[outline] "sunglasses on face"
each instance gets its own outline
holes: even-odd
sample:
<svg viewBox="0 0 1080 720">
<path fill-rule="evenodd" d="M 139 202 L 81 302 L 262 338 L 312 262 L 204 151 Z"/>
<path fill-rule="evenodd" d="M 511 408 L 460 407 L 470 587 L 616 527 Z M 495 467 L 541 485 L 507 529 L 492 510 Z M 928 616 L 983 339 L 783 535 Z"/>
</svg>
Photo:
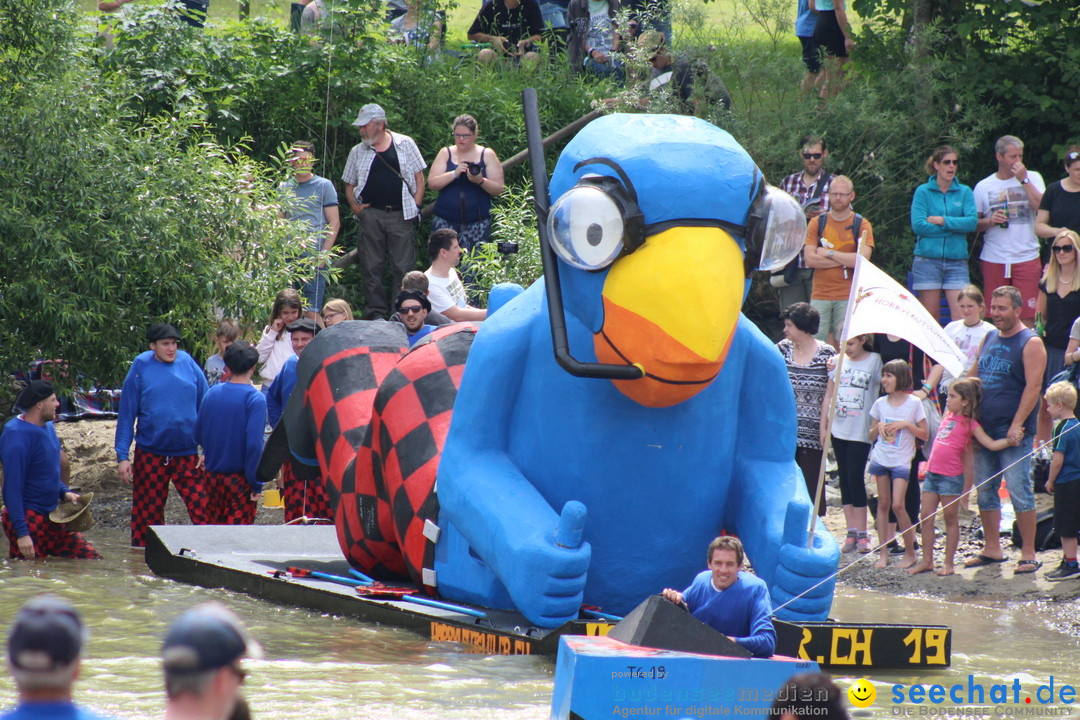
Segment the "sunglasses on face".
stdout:
<svg viewBox="0 0 1080 720">
<path fill-rule="evenodd" d="M 823 157 L 823 153 L 816 153 L 805 152 L 801 155 L 805 159 L 820 159 Z"/>
<path fill-rule="evenodd" d="M 474 135 L 471 133 L 453 133 L 453 137 L 456 139 L 468 139 Z"/>
<path fill-rule="evenodd" d="M 941 161 L 941 164 L 951 166 L 957 166 L 959 163 L 958 159 L 945 159 Z"/>
<path fill-rule="evenodd" d="M 1067 245 L 1059 246 L 1054 245 L 1052 249 L 1054 253 L 1060 253 L 1067 254 L 1073 252 L 1074 248 L 1071 244 Z"/>
<path fill-rule="evenodd" d="M 422 310 L 422 306 L 415 306 L 403 307 L 399 308 L 399 312 L 403 314 L 411 314 L 418 313 Z"/>
</svg>

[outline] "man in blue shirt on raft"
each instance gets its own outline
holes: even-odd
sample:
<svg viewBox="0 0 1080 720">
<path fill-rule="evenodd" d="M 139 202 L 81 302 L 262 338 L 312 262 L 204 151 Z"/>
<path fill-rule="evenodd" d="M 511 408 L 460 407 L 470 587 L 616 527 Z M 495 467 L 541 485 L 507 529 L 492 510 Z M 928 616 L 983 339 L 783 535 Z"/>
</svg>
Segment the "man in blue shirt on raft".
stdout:
<svg viewBox="0 0 1080 720">
<path fill-rule="evenodd" d="M 0 437 L 0 462 L 4 467 L 2 525 L 10 544 L 9 557 L 26 559 L 43 558 L 49 555 L 74 558 L 101 558 L 93 546 L 79 533 L 68 530 L 66 526 L 52 521 L 49 516 L 61 501 L 79 502 L 79 496 L 69 490 L 61 477 L 61 446 L 52 423 L 59 405 L 51 382 L 38 380 L 30 383 L 19 395 L 15 406 L 24 411 L 7 422 Z"/>
<path fill-rule="evenodd" d="M 690 586 L 681 592 L 668 588 L 662 592 L 665 598 L 688 609 L 693 616 L 709 625 L 752 653 L 756 657 L 771 657 L 774 651 L 776 636 L 770 616 L 772 611 L 766 582 L 741 570 L 744 559 L 743 547 L 738 538 L 731 536 L 716 537 L 710 544 L 707 551 L 707 569 L 698 574 Z"/>
<path fill-rule="evenodd" d="M 257 511 L 257 501 L 262 492 L 262 483 L 257 479 L 256 472 L 262 450 L 267 413 L 266 397 L 252 386 L 251 378 L 259 358 L 257 349 L 246 341 L 236 340 L 225 350 L 224 361 L 230 373 L 230 379 L 207 390 L 199 410 L 196 435 L 203 452 L 208 494 L 207 521 L 212 524 L 253 525 Z"/>
<path fill-rule="evenodd" d="M 208 387 L 204 372 L 188 353 L 179 349 L 180 335 L 172 325 L 158 323 L 150 327 L 147 334 L 150 349 L 135 358 L 123 384 L 115 440 L 119 479 L 132 487 L 131 542 L 133 547 L 145 547 L 147 527 L 165 523 L 164 511 L 170 480 L 183 500 L 193 525 L 207 524 L 206 511 L 208 497 L 202 468 L 198 462 L 196 434 L 197 413 Z M 135 443 L 134 456 L 128 459 L 133 438 Z"/>
</svg>

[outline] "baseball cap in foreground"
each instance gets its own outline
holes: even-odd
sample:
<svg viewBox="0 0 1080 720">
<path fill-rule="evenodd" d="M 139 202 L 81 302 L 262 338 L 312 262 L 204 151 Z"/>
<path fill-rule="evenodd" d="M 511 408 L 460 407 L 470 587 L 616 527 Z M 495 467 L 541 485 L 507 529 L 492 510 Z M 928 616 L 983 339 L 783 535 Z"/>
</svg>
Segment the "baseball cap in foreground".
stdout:
<svg viewBox="0 0 1080 720">
<path fill-rule="evenodd" d="M 244 657 L 262 658 L 262 647 L 248 635 L 236 615 L 219 603 L 212 602 L 199 605 L 179 615 L 172 623 L 166 635 L 162 651 L 164 668 L 170 672 L 199 672 L 215 670 L 232 664 Z"/>
<path fill-rule="evenodd" d="M 81 653 L 84 637 L 83 625 L 75 609 L 61 598 L 51 595 L 42 595 L 29 600 L 18 612 L 11 626 L 8 642 L 9 661 L 14 669 L 32 672 L 49 672 L 68 666 L 78 658 Z"/>
</svg>

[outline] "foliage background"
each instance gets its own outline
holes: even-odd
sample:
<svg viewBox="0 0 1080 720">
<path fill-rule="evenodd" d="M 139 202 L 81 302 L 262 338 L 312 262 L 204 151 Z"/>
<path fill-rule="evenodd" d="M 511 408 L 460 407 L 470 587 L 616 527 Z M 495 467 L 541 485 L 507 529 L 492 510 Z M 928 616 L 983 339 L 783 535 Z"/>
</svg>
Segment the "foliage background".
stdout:
<svg viewBox="0 0 1080 720">
<path fill-rule="evenodd" d="M 536 86 L 541 100 L 542 126 L 548 134 L 586 113 L 600 98 L 619 97 L 621 109 L 634 110 L 635 93 L 582 77 L 555 55 L 532 72 L 487 70 L 450 55 L 436 60 L 385 42 L 377 0 L 338 0 L 323 33 L 299 37 L 274 20 L 218 21 L 203 30 L 188 29 L 163 7 L 138 3 L 103 28 L 95 14 L 74 12 L 66 0 L 40 0 L 31 13 L 19 0 L 0 0 L 0 152 L 10 180 L 0 191 L 0 230 L 7 262 L 0 265 L 0 318 L 5 325 L 0 371 L 20 370 L 33 357 L 63 357 L 90 379 L 114 384 L 143 343 L 143 329 L 157 319 L 176 323 L 194 348 L 207 347 L 216 309 L 258 328 L 265 322 L 273 294 L 302 272 L 286 226 L 277 219 L 277 183 L 286 175 L 278 160 L 284 142 L 310 138 L 321 150 L 319 173 L 337 182 L 357 132 L 350 125 L 362 103 L 379 102 L 387 109 L 391 126 L 414 137 L 427 160 L 450 141 L 450 121 L 464 111 L 478 117 L 483 142 L 505 158 L 525 146 L 519 91 Z M 908 204 L 931 148 L 945 141 L 961 150 L 961 180 L 971 185 L 994 170 L 992 140 L 1006 131 L 1026 139 L 1028 165 L 1055 180 L 1061 151 L 1075 139 L 1070 123 L 1080 107 L 1080 49 L 1070 42 L 1080 23 L 1072 3 L 966 2 L 959 0 L 854 0 L 861 16 L 850 82 L 828 105 L 798 91 L 803 71 L 792 31 L 793 3 L 777 0 L 676 1 L 677 51 L 707 64 L 731 90 L 733 111 L 706 104 L 699 113 L 733 133 L 774 183 L 799 168 L 796 138 L 809 131 L 828 137 L 831 169 L 855 179 L 857 210 L 873 222 L 878 245 L 874 260 L 901 280 L 909 267 L 914 238 L 908 225 Z M 517 258 L 481 253 L 473 261 L 486 283 L 509 278 L 526 284 L 539 272 L 525 164 L 508 172 L 509 191 L 497 205 L 495 239 L 516 239 L 523 250 Z M 778 312 L 772 292 L 759 280 L 747 301 L 746 312 L 767 328 Z M 329 290 L 359 308 L 363 303 L 355 268 L 348 267 Z M 346 217 L 336 251 L 347 252 L 355 243 L 355 228 Z M 451 27 L 460 27 L 474 9 L 451 9 Z M 109 50 L 97 32 L 106 28 L 116 37 Z"/>
</svg>

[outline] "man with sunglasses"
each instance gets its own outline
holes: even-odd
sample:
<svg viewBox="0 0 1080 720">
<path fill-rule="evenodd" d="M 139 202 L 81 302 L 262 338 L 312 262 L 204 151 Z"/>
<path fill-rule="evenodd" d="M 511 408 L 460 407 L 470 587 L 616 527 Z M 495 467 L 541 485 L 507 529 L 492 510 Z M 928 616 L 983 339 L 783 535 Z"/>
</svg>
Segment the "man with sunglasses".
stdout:
<svg viewBox="0 0 1080 720">
<path fill-rule="evenodd" d="M 829 209 L 829 186 L 835 176 L 824 169 L 825 162 L 828 156 L 827 141 L 823 136 L 807 134 L 801 137 L 798 145 L 800 158 L 803 164 L 803 170 L 789 175 L 781 181 L 781 189 L 793 196 L 801 204 L 808 222 Z M 810 302 L 814 270 L 806 265 L 801 253 L 784 271 L 773 274 L 777 279 L 770 282 L 776 287 L 781 311 L 798 302 Z"/>
<path fill-rule="evenodd" d="M 167 633 L 162 649 L 165 686 L 167 695 L 165 720 L 224 720 L 230 717 L 240 698 L 240 689 L 248 673 L 240 665 L 242 658 L 262 658 L 262 647 L 250 637 L 236 616 L 219 603 L 203 603 L 183 613 L 174 620 Z"/>
<path fill-rule="evenodd" d="M 410 347 L 423 337 L 432 332 L 436 326 L 425 324 L 426 317 L 431 307 L 430 301 L 424 294 L 414 290 L 403 290 L 397 296 L 395 306 L 396 314 L 393 320 L 402 324 L 406 331 Z"/>
<path fill-rule="evenodd" d="M 1045 188 L 1044 180 L 1038 172 L 1028 170 L 1023 162 L 1024 143 L 1018 137 L 1007 135 L 998 139 L 995 145 L 997 171 L 977 183 L 974 188 L 975 201 L 979 216 L 976 231 L 983 233 L 984 244 L 980 257 L 984 288 L 1011 286 L 1018 288 L 1022 296 L 1021 321 L 1030 328 L 1034 325 L 1039 282 L 1042 272 L 1039 242 L 1035 232 L 1035 222 Z"/>
</svg>

